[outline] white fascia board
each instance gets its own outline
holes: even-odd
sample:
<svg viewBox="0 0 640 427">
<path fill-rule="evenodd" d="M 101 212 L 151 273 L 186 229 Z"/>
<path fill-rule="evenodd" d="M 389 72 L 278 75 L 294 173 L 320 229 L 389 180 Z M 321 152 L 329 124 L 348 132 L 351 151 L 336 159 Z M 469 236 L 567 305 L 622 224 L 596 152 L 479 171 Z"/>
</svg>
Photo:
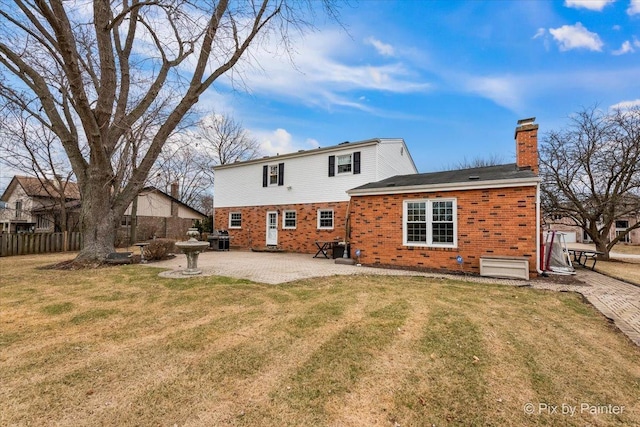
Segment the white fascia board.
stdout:
<svg viewBox="0 0 640 427">
<path fill-rule="evenodd" d="M 261 158 L 238 162 L 215 166 L 214 165 L 213 170 L 225 169 L 254 164 L 259 164 L 263 163 L 272 164 L 278 161 L 299 157 L 311 156 L 316 155 L 319 153 L 327 153 L 341 151 L 353 151 L 352 148 L 374 145 L 381 143 L 385 139 L 372 139 L 364 141 L 345 143 L 328 147 L 323 147 L 315 149 L 303 150 L 296 152 L 273 156 L 266 156 Z"/>
<path fill-rule="evenodd" d="M 459 183 L 461 182 L 439 184 L 419 185 L 396 187 L 387 187 L 355 190 L 357 189 L 348 190 L 347 192 L 350 196 L 371 195 L 405 194 L 410 193 L 431 192 L 454 191 L 458 191 L 482 189 L 507 188 L 529 186 L 537 186 L 541 180 L 537 177 L 535 178 L 526 178 L 486 181 L 482 181 L 470 183 Z"/>
</svg>

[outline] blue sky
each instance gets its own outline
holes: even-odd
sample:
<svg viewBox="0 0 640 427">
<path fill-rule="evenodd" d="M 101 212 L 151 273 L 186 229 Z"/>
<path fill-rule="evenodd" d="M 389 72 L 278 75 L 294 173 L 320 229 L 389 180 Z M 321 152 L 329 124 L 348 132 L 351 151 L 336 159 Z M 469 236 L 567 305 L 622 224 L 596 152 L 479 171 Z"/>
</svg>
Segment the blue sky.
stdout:
<svg viewBox="0 0 640 427">
<path fill-rule="evenodd" d="M 640 104 L 640 0 L 496 0 L 488 1 L 352 0 L 340 9 L 343 27 L 328 19 L 316 23 L 317 30 L 292 40 L 295 50 L 290 59 L 279 45 L 266 43 L 253 47 L 250 58 L 217 81 L 214 88 L 200 98 L 199 110 L 230 114 L 261 142 L 263 153 L 270 155 L 380 137 L 404 138 L 420 172 L 440 171 L 477 158 L 499 158 L 503 163 L 515 162 L 514 130 L 518 119 L 536 116 L 541 133 L 566 126 L 569 114 L 597 104 L 602 108 Z M 6 170 L 0 172 L 0 189 L 6 185 L 13 173 Z"/>
<path fill-rule="evenodd" d="M 541 133 L 566 126 L 569 114 L 597 104 L 604 109 L 623 105 L 640 104 L 640 0 L 585 0 L 549 1 L 527 0 L 461 1 L 392 1 L 363 0 L 343 7 L 341 18 L 347 32 L 332 22 L 318 23 L 318 30 L 295 42 L 293 64 L 275 50 L 253 52 L 252 65 L 244 64 L 234 76 L 237 90 L 230 90 L 229 79 L 220 80 L 210 95 L 202 98 L 201 108 L 231 113 L 261 142 L 265 155 L 380 137 L 404 137 L 420 172 L 444 170 L 464 160 L 497 156 L 505 163 L 515 162 L 514 131 L 518 119 L 536 116 Z"/>
</svg>

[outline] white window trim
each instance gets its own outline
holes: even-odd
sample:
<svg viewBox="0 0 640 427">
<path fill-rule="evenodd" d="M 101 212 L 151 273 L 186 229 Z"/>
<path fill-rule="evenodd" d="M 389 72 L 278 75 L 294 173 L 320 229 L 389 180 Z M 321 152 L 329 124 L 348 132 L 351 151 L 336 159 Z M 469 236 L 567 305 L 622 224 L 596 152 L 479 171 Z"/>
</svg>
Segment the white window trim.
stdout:
<svg viewBox="0 0 640 427">
<path fill-rule="evenodd" d="M 333 209 L 318 209 L 317 212 L 317 229 L 322 230 L 333 230 L 335 226 L 335 214 Z M 320 224 L 321 216 L 321 212 L 331 212 L 332 216 L 332 223 L 331 227 L 321 226 Z"/>
<path fill-rule="evenodd" d="M 457 248 L 457 226 L 458 222 L 457 213 L 457 198 L 434 198 L 430 199 L 426 198 L 424 199 L 408 199 L 403 201 L 403 216 L 402 220 L 403 228 L 403 245 L 406 246 L 424 247 L 445 248 Z M 448 244 L 431 242 L 433 238 L 432 221 L 432 204 L 435 202 L 453 202 L 453 243 Z M 427 235 L 426 242 L 409 242 L 407 239 L 408 228 L 407 227 L 407 215 L 408 203 L 426 203 L 426 213 Z"/>
<path fill-rule="evenodd" d="M 278 186 L 279 178 L 279 164 L 272 164 L 268 165 L 268 176 L 267 178 L 268 186 Z M 275 167 L 275 175 L 271 174 L 271 169 Z M 271 177 L 275 176 L 275 181 L 273 184 L 271 181 Z"/>
<path fill-rule="evenodd" d="M 283 211 L 282 220 L 282 228 L 285 229 L 296 229 L 297 227 L 298 220 L 297 215 L 297 211 L 295 210 L 285 210 Z M 295 223 L 296 225 L 292 227 L 290 226 L 286 226 L 286 214 L 289 213 L 294 213 L 295 215 Z"/>
<path fill-rule="evenodd" d="M 354 156 L 353 153 L 346 153 L 348 154 L 344 154 L 336 155 L 335 166 L 335 174 L 336 176 L 341 175 L 346 175 L 353 174 L 354 164 L 353 165 L 354 160 Z M 339 170 L 339 158 L 342 157 L 347 157 L 345 156 L 349 156 L 350 160 L 350 170 L 341 172 Z"/>
<path fill-rule="evenodd" d="M 242 227 L 242 212 L 238 212 L 236 211 L 234 212 L 229 212 L 229 229 L 241 229 Z M 240 221 L 241 225 L 239 226 L 232 226 L 232 215 L 234 214 L 239 214 L 240 216 Z"/>
</svg>

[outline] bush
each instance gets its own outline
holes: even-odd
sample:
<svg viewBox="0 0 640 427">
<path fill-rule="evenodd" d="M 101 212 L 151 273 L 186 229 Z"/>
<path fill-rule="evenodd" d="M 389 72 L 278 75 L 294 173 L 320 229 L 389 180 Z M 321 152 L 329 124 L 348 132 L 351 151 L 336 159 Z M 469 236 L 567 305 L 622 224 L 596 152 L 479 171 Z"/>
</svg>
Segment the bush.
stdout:
<svg viewBox="0 0 640 427">
<path fill-rule="evenodd" d="M 173 254 L 175 251 L 175 240 L 169 239 L 156 239 L 149 242 L 149 244 L 146 248 L 146 253 L 148 260 L 162 260 L 168 258 L 168 254 Z"/>
</svg>

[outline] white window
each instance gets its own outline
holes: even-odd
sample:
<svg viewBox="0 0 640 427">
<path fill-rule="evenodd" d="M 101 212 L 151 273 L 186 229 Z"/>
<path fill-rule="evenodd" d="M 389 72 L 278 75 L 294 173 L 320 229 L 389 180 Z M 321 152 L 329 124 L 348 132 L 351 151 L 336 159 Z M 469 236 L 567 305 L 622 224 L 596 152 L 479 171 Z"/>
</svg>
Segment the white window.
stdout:
<svg viewBox="0 0 640 427">
<path fill-rule="evenodd" d="M 269 185 L 278 185 L 278 165 L 270 165 L 269 168 Z"/>
<path fill-rule="evenodd" d="M 408 200 L 404 201 L 403 230 L 403 240 L 405 245 L 410 246 L 453 247 L 457 247 L 457 211 L 455 199 L 434 199 L 432 200 L 424 199 L 422 200 Z"/>
<path fill-rule="evenodd" d="M 231 212 L 229 215 L 229 228 L 241 228 L 242 224 L 242 216 L 240 212 Z"/>
<path fill-rule="evenodd" d="M 334 225 L 333 210 L 331 209 L 320 209 L 317 213 L 317 219 L 318 217 L 317 226 L 318 229 L 333 229 Z"/>
<path fill-rule="evenodd" d="M 39 213 L 36 217 L 36 228 L 41 229 L 45 229 L 49 228 L 50 223 L 49 219 L 46 215 L 40 214 Z"/>
<path fill-rule="evenodd" d="M 347 154 L 345 155 L 341 155 L 337 156 L 337 172 L 338 174 L 343 173 L 351 173 L 352 169 L 352 156 L 351 154 Z"/>
<path fill-rule="evenodd" d="M 122 218 L 121 222 L 121 226 L 124 227 L 129 227 L 131 224 L 131 216 L 129 215 L 124 215 Z"/>
<path fill-rule="evenodd" d="M 296 229 L 297 225 L 297 215 L 296 211 L 288 210 L 289 211 L 284 211 L 283 220 L 283 229 Z"/>
</svg>

